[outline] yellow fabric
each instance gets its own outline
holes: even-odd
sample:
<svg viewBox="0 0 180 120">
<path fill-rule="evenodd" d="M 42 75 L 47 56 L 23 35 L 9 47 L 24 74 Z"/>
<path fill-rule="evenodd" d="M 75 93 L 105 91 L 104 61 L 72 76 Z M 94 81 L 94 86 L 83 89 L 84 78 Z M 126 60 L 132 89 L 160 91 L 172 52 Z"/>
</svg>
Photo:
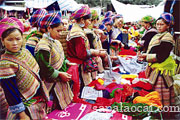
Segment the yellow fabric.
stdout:
<svg viewBox="0 0 180 120">
<path fill-rule="evenodd" d="M 161 73 L 162 75 L 165 70 L 165 75 L 167 75 L 168 71 L 170 76 L 171 76 L 175 74 L 175 71 L 177 67 L 177 65 L 175 61 L 172 57 L 173 56 L 169 56 L 164 62 L 160 63 L 152 63 L 154 64 L 150 63 L 149 62 L 149 66 L 151 66 L 151 68 L 155 68 L 157 72 L 160 71 L 161 71 Z"/>
<path fill-rule="evenodd" d="M 104 80 L 100 78 L 98 78 L 97 80 L 102 86 L 104 84 Z"/>
<path fill-rule="evenodd" d="M 134 104 L 139 103 L 145 103 L 151 106 L 151 105 L 154 106 L 155 106 L 161 109 L 162 107 L 161 99 L 159 93 L 156 91 L 152 91 L 154 92 L 151 92 L 145 96 L 144 97 L 140 96 L 136 97 L 133 101 Z"/>
<path fill-rule="evenodd" d="M 123 79 L 128 78 L 137 78 L 137 75 L 121 75 L 122 80 Z"/>
</svg>

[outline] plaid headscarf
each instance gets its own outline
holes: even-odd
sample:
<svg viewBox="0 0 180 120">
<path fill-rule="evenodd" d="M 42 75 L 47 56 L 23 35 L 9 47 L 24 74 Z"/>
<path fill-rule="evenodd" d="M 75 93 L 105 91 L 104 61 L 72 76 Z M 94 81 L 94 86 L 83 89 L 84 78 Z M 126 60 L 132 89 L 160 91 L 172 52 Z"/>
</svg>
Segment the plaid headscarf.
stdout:
<svg viewBox="0 0 180 120">
<path fill-rule="evenodd" d="M 19 26 L 21 31 L 23 32 L 24 30 L 24 26 L 21 20 L 17 19 L 18 18 L 11 17 L 11 19 L 15 20 Z"/>
<path fill-rule="evenodd" d="M 8 17 L 3 19 L 0 21 L 0 37 L 1 37 L 3 32 L 10 28 L 17 28 L 21 30 L 23 32 L 24 27 L 22 23 L 21 25 L 20 22 L 18 19 Z"/>
<path fill-rule="evenodd" d="M 103 20 L 102 21 L 103 24 L 106 25 L 108 24 L 113 25 L 113 21 L 111 17 L 108 17 Z"/>
<path fill-rule="evenodd" d="M 73 13 L 72 14 L 70 17 L 70 20 L 77 19 L 87 15 L 91 14 L 90 9 L 86 4 L 85 6 L 83 6 L 79 9 L 77 10 Z"/>
<path fill-rule="evenodd" d="M 158 19 L 162 19 L 161 18 L 165 20 L 169 25 L 173 25 L 174 23 L 174 19 L 173 15 L 167 12 L 163 12 L 165 13 L 162 13 Z"/>
<path fill-rule="evenodd" d="M 31 17 L 29 21 L 33 27 L 35 24 L 38 24 L 39 26 L 38 22 L 41 21 L 44 16 L 48 14 L 48 12 L 44 9 L 39 9 L 35 11 Z"/>
<path fill-rule="evenodd" d="M 43 18 L 40 23 L 40 27 L 43 28 L 48 28 L 48 26 L 50 26 L 54 24 L 63 23 L 62 21 L 62 17 L 60 12 L 55 12 L 57 13 L 52 13 L 48 14 L 44 17 Z"/>
<path fill-rule="evenodd" d="M 118 18 L 123 18 L 123 15 L 121 14 L 115 14 L 117 15 L 113 16 L 113 19 Z"/>
<path fill-rule="evenodd" d="M 98 18 L 99 16 L 96 10 L 91 10 L 92 20 L 94 20 Z"/>
</svg>

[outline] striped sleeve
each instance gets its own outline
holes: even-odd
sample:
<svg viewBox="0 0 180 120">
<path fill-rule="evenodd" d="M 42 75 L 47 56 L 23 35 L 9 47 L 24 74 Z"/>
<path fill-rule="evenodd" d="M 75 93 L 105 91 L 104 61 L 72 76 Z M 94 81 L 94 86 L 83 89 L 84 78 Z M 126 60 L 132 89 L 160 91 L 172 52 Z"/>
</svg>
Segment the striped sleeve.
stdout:
<svg viewBox="0 0 180 120">
<path fill-rule="evenodd" d="M 12 62 L 4 60 L 0 61 L 0 72 L 1 70 L 0 75 L 0 79 L 4 79 L 14 77 L 16 76 L 16 72 L 18 71 L 18 65 Z"/>
</svg>

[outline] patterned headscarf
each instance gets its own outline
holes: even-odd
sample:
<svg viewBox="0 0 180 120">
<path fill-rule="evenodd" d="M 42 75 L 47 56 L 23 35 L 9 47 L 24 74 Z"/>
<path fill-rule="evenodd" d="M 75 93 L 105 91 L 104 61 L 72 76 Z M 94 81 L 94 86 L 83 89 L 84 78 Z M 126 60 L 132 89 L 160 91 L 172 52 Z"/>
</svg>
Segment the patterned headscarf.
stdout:
<svg viewBox="0 0 180 120">
<path fill-rule="evenodd" d="M 108 11 L 107 13 L 106 11 L 105 18 L 110 17 L 112 17 L 113 13 L 112 11 Z"/>
<path fill-rule="evenodd" d="M 70 20 L 77 19 L 87 15 L 91 14 L 90 9 L 86 4 L 85 6 L 83 6 L 79 9 L 77 10 L 73 13 L 72 14 L 70 17 Z"/>
<path fill-rule="evenodd" d="M 10 28 L 17 28 L 21 30 L 23 33 L 23 29 L 24 29 L 22 24 L 19 23 L 20 21 L 16 19 L 16 20 L 13 18 L 8 17 L 3 19 L 0 21 L 0 37 L 1 37 L 3 32 Z"/>
<path fill-rule="evenodd" d="M 99 16 L 96 10 L 91 10 L 92 20 L 94 20 L 98 18 Z"/>
<path fill-rule="evenodd" d="M 24 30 L 24 26 L 22 22 L 20 22 L 22 21 L 16 18 L 12 17 L 10 18 L 14 20 L 15 20 L 19 26 L 21 31 L 23 32 Z"/>
<path fill-rule="evenodd" d="M 169 25 L 173 25 L 174 23 L 174 19 L 173 15 L 167 12 L 163 12 L 165 13 L 162 13 L 158 19 L 162 19 L 161 18 L 165 20 Z"/>
<path fill-rule="evenodd" d="M 41 28 L 49 28 L 47 27 L 54 24 L 63 23 L 62 21 L 62 17 L 60 12 L 55 12 L 57 13 L 52 13 L 48 14 L 41 20 L 40 25 Z"/>
<path fill-rule="evenodd" d="M 148 15 L 146 16 L 144 16 L 141 20 L 142 22 L 146 22 L 153 23 L 154 19 L 152 16 Z"/>
<path fill-rule="evenodd" d="M 40 22 L 44 16 L 48 14 L 48 12 L 44 9 L 39 9 L 35 11 L 31 17 L 29 21 L 33 27 L 36 23 L 38 24 L 39 20 Z"/>
<path fill-rule="evenodd" d="M 111 17 L 108 17 L 103 20 L 102 21 L 103 24 L 107 25 L 108 24 L 113 25 L 113 21 Z"/>
</svg>

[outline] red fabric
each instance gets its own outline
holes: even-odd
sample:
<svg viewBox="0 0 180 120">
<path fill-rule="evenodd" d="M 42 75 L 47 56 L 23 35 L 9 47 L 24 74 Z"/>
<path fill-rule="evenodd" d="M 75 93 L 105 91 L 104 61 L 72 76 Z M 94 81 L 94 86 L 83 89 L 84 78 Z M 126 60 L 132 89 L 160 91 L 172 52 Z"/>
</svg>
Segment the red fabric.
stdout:
<svg viewBox="0 0 180 120">
<path fill-rule="evenodd" d="M 131 84 L 134 79 L 135 78 L 133 78 L 124 78 L 127 80 L 131 82 Z"/>
<path fill-rule="evenodd" d="M 137 91 L 139 90 L 135 91 L 138 92 L 140 96 L 144 96 L 143 97 L 148 94 L 150 93 L 142 89 L 141 91 Z"/>
<path fill-rule="evenodd" d="M 111 120 L 132 120 L 132 116 L 128 116 L 120 113 L 118 112 L 117 112 L 112 115 L 114 116 L 109 119 Z"/>
<path fill-rule="evenodd" d="M 122 90 L 118 89 L 115 91 L 114 98 L 114 102 L 116 102 L 120 103 L 122 100 L 121 101 L 122 95 Z"/>
<path fill-rule="evenodd" d="M 125 101 L 128 96 L 132 96 L 132 95 L 135 91 L 129 84 L 125 84 L 123 87 L 122 96 L 122 102 L 126 102 Z"/>
<path fill-rule="evenodd" d="M 79 98 L 80 93 L 80 89 L 79 76 L 78 65 L 74 65 L 70 67 L 67 72 L 68 73 L 72 75 L 72 78 L 70 79 L 72 79 L 74 83 L 73 86 L 73 90 L 72 90 L 74 95 L 73 100 L 73 102 L 77 103 L 90 104 L 88 102 L 84 101 L 84 100 Z"/>
<path fill-rule="evenodd" d="M 83 64 L 83 61 L 79 59 L 75 58 L 68 58 L 70 57 L 67 58 L 70 62 L 79 64 Z"/>
<path fill-rule="evenodd" d="M 131 50 L 127 50 L 123 48 L 121 48 L 121 52 L 120 50 L 119 55 L 129 55 L 136 56 L 136 52 Z"/>
<path fill-rule="evenodd" d="M 95 89 L 98 90 L 105 90 L 106 88 L 102 85 L 99 83 L 97 84 L 95 84 Z"/>
<path fill-rule="evenodd" d="M 76 37 L 78 38 L 74 38 L 69 41 L 67 41 L 67 45 L 68 49 L 67 47 L 67 53 L 70 58 L 76 58 L 77 60 L 80 59 L 78 60 L 83 61 L 87 59 L 87 51 L 85 45 L 84 39 L 81 37 Z"/>
<path fill-rule="evenodd" d="M 144 82 L 142 81 L 138 81 L 137 83 L 130 85 L 133 87 L 138 87 L 142 88 L 146 90 L 152 90 L 152 85 L 149 83 Z"/>
<path fill-rule="evenodd" d="M 95 108 L 101 108 L 102 106 L 106 107 L 110 106 L 114 103 L 114 99 L 110 99 L 99 97 L 98 97 L 95 104 L 92 104 L 92 106 L 95 106 L 93 108 L 97 107 Z"/>
<path fill-rule="evenodd" d="M 106 88 L 97 81 L 99 80 L 95 80 L 93 81 L 87 86 L 92 87 L 93 87 L 97 90 L 105 90 Z"/>
<path fill-rule="evenodd" d="M 138 78 L 143 78 L 147 79 L 146 74 L 145 76 L 145 71 L 141 71 L 143 72 L 140 72 Z"/>
<path fill-rule="evenodd" d="M 110 94 L 114 89 L 119 88 L 123 88 L 123 85 L 114 83 L 109 84 L 107 87 L 106 85 L 106 89 Z"/>
</svg>

